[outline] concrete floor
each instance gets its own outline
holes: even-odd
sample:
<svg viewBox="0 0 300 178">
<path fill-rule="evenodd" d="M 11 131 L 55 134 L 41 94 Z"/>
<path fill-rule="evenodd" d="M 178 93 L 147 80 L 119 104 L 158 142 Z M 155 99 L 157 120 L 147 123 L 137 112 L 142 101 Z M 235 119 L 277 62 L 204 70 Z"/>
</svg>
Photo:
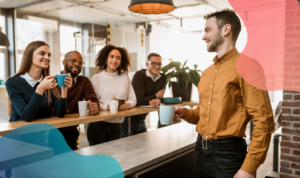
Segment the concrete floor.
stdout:
<svg viewBox="0 0 300 178">
<path fill-rule="evenodd" d="M 264 178 L 268 171 L 272 170 L 273 158 L 273 135 L 272 138 L 270 145 L 265 162 L 258 168 L 257 173 L 257 178 Z M 146 122 L 146 126 L 147 124 L 148 131 L 156 130 L 157 128 L 157 113 L 152 113 L 151 116 L 151 123 L 150 121 L 150 117 L 147 117 Z M 89 146 L 85 132 L 81 133 L 80 136 L 80 148 L 88 147 Z M 248 134 L 250 133 L 250 127 L 248 124 L 246 132 Z M 247 139 L 246 137 L 247 143 L 249 143 L 249 140 L 250 136 L 248 135 L 247 134 Z M 85 126 L 85 130 L 86 132 L 86 124 Z"/>
</svg>

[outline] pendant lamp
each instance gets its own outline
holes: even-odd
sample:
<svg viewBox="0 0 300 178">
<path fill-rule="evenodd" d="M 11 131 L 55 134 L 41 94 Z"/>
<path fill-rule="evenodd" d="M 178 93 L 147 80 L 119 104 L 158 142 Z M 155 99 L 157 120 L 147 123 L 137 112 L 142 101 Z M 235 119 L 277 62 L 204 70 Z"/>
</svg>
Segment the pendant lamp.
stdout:
<svg viewBox="0 0 300 178">
<path fill-rule="evenodd" d="M 168 13 L 172 11 L 176 8 L 173 3 L 173 0 L 131 0 L 131 2 L 129 6 L 129 10 L 135 13 L 142 14 L 163 14 Z"/>
<path fill-rule="evenodd" d="M 2 27 L 0 27 L 0 46 L 6 46 L 6 47 L 10 46 L 10 44 L 8 38 L 2 31 Z M 0 15 L 1 13 L 1 7 L 0 9 Z"/>
<path fill-rule="evenodd" d="M 6 46 L 6 47 L 10 46 L 10 45 L 9 41 L 7 37 L 2 31 L 2 27 L 0 27 L 0 46 Z"/>
</svg>

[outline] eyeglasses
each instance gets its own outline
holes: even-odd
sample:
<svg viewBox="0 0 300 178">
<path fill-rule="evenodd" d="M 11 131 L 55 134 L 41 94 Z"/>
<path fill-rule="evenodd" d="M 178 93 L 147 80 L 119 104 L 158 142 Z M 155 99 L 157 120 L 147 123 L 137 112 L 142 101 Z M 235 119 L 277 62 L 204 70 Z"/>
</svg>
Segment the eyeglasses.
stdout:
<svg viewBox="0 0 300 178">
<path fill-rule="evenodd" d="M 81 66 L 85 64 L 84 62 L 79 61 L 75 59 L 65 59 L 69 61 L 73 64 L 76 62 Z"/>
<path fill-rule="evenodd" d="M 162 63 L 159 63 L 147 61 L 147 62 L 155 67 L 156 66 L 161 67 L 162 65 Z"/>
</svg>

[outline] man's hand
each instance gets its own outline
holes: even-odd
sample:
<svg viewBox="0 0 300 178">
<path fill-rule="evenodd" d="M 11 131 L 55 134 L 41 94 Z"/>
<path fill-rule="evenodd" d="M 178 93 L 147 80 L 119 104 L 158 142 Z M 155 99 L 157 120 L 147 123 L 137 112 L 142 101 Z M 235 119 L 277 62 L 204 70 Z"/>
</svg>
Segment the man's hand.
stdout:
<svg viewBox="0 0 300 178">
<path fill-rule="evenodd" d="M 175 112 L 174 116 L 173 123 L 175 123 L 179 122 L 181 117 L 184 115 L 184 111 L 183 107 L 175 106 Z"/>
<path fill-rule="evenodd" d="M 240 169 L 235 175 L 234 178 L 255 178 L 255 175 L 250 174 Z"/>
<path fill-rule="evenodd" d="M 89 100 L 88 99 L 87 105 L 88 103 L 88 110 L 89 110 L 91 114 L 95 115 L 99 113 L 99 111 L 97 103 L 94 103 Z"/>
<path fill-rule="evenodd" d="M 61 98 L 67 98 L 67 91 L 72 85 L 72 80 L 71 75 L 69 72 L 67 77 L 65 77 L 64 84 L 67 86 L 65 87 L 61 87 Z"/>
<path fill-rule="evenodd" d="M 151 105 L 153 107 L 159 106 L 161 102 L 160 99 L 154 99 L 150 101 L 149 100 L 149 105 Z"/>
<path fill-rule="evenodd" d="M 165 89 L 161 89 L 163 90 L 158 91 L 156 94 L 159 99 L 163 99 L 164 93 L 165 93 Z"/>
</svg>

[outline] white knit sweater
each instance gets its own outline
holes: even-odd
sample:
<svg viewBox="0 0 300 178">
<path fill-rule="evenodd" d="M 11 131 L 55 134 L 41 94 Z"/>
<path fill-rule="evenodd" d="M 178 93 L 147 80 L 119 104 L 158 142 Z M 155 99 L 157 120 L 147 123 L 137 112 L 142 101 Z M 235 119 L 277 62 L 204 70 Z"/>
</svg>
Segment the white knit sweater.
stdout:
<svg viewBox="0 0 300 178">
<path fill-rule="evenodd" d="M 108 73 L 104 71 L 101 71 L 103 72 L 97 74 L 92 77 L 91 81 L 93 85 L 96 94 L 99 101 L 101 110 L 107 110 L 107 105 L 109 105 L 110 100 L 114 98 L 119 99 L 125 99 L 125 103 L 130 103 L 131 108 L 135 107 L 137 102 L 135 93 L 130 80 L 127 74 L 123 73 L 119 76 L 117 72 L 115 73 Z M 124 117 L 120 118 L 118 118 L 107 120 L 104 122 L 115 123 L 121 123 L 124 121 Z"/>
</svg>

